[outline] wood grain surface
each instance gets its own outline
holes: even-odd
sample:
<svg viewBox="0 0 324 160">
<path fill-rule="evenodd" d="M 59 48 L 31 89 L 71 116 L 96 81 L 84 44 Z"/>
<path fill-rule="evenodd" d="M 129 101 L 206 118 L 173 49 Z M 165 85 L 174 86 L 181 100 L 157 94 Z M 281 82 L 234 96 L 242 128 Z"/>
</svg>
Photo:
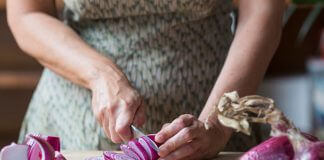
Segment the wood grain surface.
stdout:
<svg viewBox="0 0 324 160">
<path fill-rule="evenodd" d="M 102 155 L 103 151 L 63 151 L 64 156 L 68 159 L 66 160 L 85 160 L 86 158 L 100 156 Z M 240 154 L 242 153 L 234 152 L 221 152 L 219 157 L 213 160 L 237 160 Z"/>
</svg>

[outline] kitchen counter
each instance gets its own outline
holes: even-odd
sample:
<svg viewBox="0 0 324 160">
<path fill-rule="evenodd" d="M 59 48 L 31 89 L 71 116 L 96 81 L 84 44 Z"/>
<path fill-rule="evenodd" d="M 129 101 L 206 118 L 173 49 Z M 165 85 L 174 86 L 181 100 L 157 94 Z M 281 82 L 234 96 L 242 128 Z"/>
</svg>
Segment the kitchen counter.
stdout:
<svg viewBox="0 0 324 160">
<path fill-rule="evenodd" d="M 92 157 L 101 156 L 103 152 L 101 151 L 81 151 L 63 151 L 64 156 L 68 159 L 66 160 L 84 160 L 86 158 Z M 221 152 L 219 158 L 213 159 L 216 160 L 234 160 L 238 159 L 238 158 L 241 153 L 233 152 Z"/>
</svg>

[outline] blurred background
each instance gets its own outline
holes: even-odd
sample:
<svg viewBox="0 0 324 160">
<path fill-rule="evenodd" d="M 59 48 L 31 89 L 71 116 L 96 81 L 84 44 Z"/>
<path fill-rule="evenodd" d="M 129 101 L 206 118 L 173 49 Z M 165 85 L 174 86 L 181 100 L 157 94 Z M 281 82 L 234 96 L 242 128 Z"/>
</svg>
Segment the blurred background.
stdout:
<svg viewBox="0 0 324 160">
<path fill-rule="evenodd" d="M 273 98 L 282 109 L 295 123 L 298 127 L 307 132 L 311 132 L 324 139 L 324 65 L 324 19 L 323 0 L 296 0 L 295 2 L 287 1 L 287 10 L 284 19 L 283 33 L 280 45 L 274 58 L 267 72 L 266 77 L 258 92 L 258 94 Z M 18 48 L 8 27 L 6 21 L 5 0 L 0 0 L 0 148 L 9 143 L 17 139 L 21 123 L 28 106 L 29 101 L 36 86 L 42 70 L 42 67 L 36 61 L 25 54 Z M 57 1 L 58 10 L 62 10 L 63 6 L 61 1 Z"/>
</svg>

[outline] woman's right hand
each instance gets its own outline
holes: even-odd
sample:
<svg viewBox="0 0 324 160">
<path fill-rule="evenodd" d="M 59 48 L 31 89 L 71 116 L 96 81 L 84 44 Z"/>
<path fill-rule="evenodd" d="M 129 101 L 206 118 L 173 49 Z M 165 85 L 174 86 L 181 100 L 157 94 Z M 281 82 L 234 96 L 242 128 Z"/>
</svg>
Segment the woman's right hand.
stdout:
<svg viewBox="0 0 324 160">
<path fill-rule="evenodd" d="M 145 120 L 145 109 L 141 98 L 139 94 L 130 84 L 126 77 L 121 73 L 114 76 L 111 74 L 107 74 L 103 73 L 98 79 L 91 83 L 92 97 L 92 108 L 95 116 L 97 120 L 103 128 L 106 135 L 115 143 L 119 143 L 129 141 L 133 136 L 129 125 L 135 124 L 136 126 L 140 126 L 144 124 Z"/>
</svg>

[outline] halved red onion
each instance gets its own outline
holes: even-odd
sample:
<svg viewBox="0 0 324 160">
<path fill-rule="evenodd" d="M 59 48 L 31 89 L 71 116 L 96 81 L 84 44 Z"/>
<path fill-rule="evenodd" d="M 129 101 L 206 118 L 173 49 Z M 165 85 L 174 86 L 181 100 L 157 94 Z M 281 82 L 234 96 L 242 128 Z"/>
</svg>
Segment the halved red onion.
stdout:
<svg viewBox="0 0 324 160">
<path fill-rule="evenodd" d="M 52 146 L 45 140 L 40 137 L 32 135 L 29 135 L 29 139 L 30 143 L 26 145 L 30 145 L 30 148 L 28 158 L 30 160 L 53 160 L 55 156 L 55 152 Z"/>
<path fill-rule="evenodd" d="M 141 160 L 149 160 L 149 156 L 148 154 L 142 145 L 136 140 L 133 140 L 128 142 L 128 146 L 131 148 L 140 156 Z"/>
<path fill-rule="evenodd" d="M 149 159 L 152 160 L 157 160 L 159 157 L 156 150 L 152 147 L 152 141 L 148 140 L 149 138 L 148 139 L 145 135 L 144 137 L 140 137 L 138 140 L 138 141 L 143 147 L 148 154 L 149 155 Z"/>
<path fill-rule="evenodd" d="M 27 134 L 23 144 L 27 144 L 27 146 L 29 142 L 29 145 L 33 143 L 33 140 L 30 140 L 30 136 L 33 135 L 31 136 L 39 137 L 43 139 L 47 142 L 52 146 L 54 150 L 60 152 L 60 138 L 55 136 L 47 136 L 38 134 L 28 134 L 28 136 Z"/>
<path fill-rule="evenodd" d="M 13 143 L 11 145 L 7 146 L 6 146 L 1 150 L 0 155 L 0 160 L 29 160 L 28 157 L 29 146 L 25 145 L 21 145 Z"/>
<path fill-rule="evenodd" d="M 123 144 L 121 144 L 120 147 L 121 150 L 128 156 L 136 160 L 141 160 L 140 156 L 131 148 L 127 145 Z"/>
<path fill-rule="evenodd" d="M 104 160 L 137 160 L 125 154 L 121 153 L 113 152 L 109 151 L 105 151 L 104 154 Z"/>
</svg>

